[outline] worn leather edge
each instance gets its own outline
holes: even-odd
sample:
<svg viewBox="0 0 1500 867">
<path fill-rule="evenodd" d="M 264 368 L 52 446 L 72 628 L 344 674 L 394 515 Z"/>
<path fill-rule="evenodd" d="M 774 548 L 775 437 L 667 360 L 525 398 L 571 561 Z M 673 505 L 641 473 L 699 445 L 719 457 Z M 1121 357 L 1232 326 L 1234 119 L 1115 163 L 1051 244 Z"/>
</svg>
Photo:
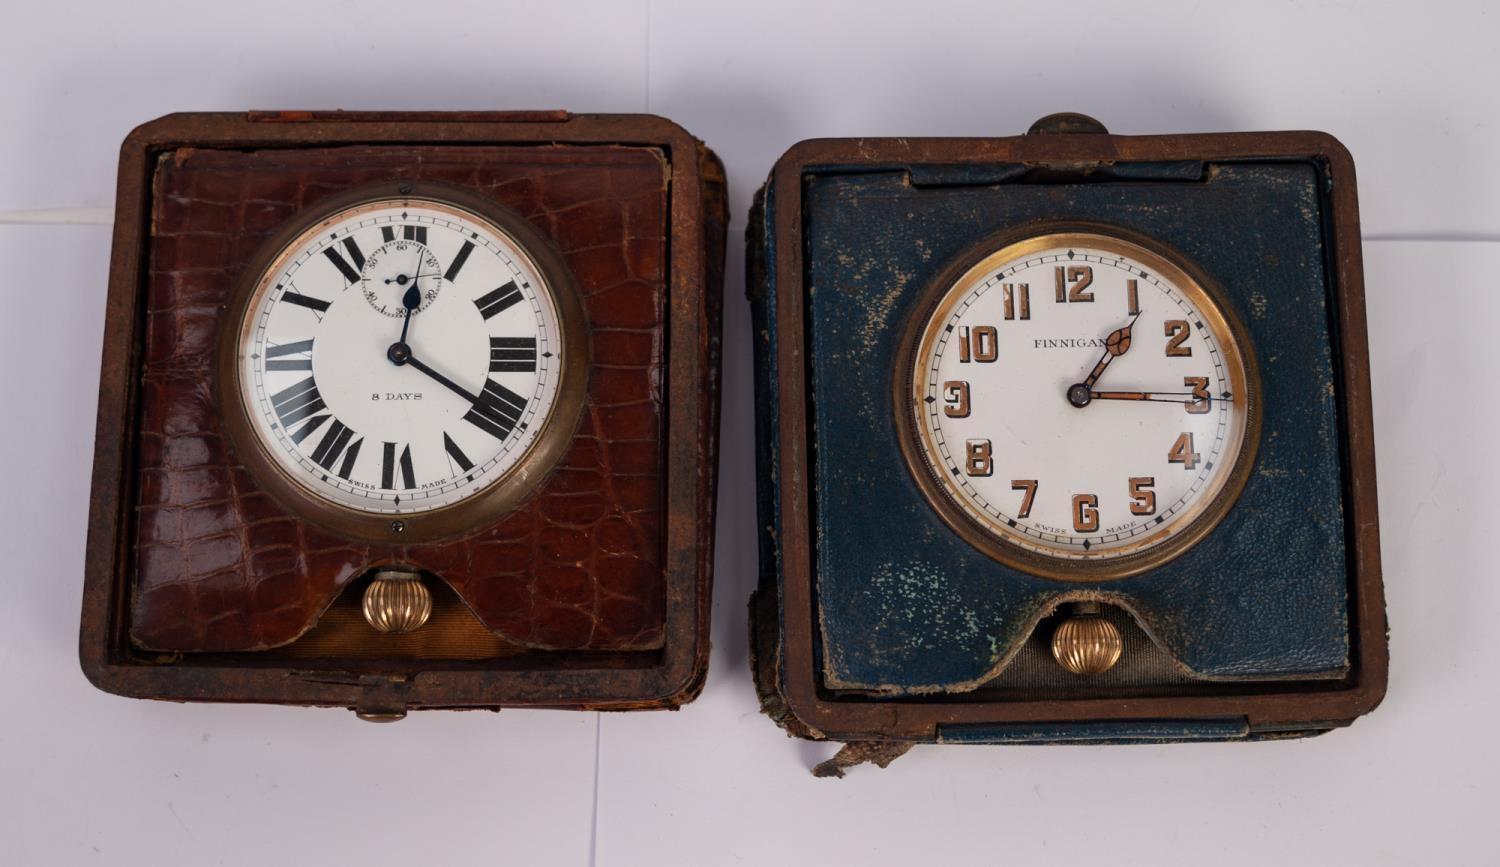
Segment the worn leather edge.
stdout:
<svg viewBox="0 0 1500 867">
<path fill-rule="evenodd" d="M 749 664 L 761 711 L 790 736 L 811 740 L 824 740 L 826 736 L 797 717 L 782 691 L 784 645 L 782 639 L 781 569 L 776 537 L 778 490 L 775 419 L 778 413 L 774 383 L 775 343 L 772 334 L 773 296 L 766 222 L 771 183 L 769 179 L 754 195 L 747 226 L 745 244 L 746 294 L 751 307 L 752 348 L 754 357 L 756 498 L 758 557 L 757 585 L 749 600 Z"/>
<path fill-rule="evenodd" d="M 707 404 L 700 430 L 701 457 L 699 461 L 701 502 L 698 547 L 699 582 L 697 632 L 700 637 L 690 678 L 675 692 L 661 699 L 653 706 L 675 709 L 696 699 L 705 687 L 711 649 L 710 630 L 718 482 L 719 436 L 722 394 L 722 344 L 723 288 L 729 215 L 727 179 L 722 162 L 703 142 L 694 139 L 700 171 L 703 203 L 703 248 L 706 253 L 702 297 L 703 362 L 706 375 L 705 389 Z"/>
</svg>

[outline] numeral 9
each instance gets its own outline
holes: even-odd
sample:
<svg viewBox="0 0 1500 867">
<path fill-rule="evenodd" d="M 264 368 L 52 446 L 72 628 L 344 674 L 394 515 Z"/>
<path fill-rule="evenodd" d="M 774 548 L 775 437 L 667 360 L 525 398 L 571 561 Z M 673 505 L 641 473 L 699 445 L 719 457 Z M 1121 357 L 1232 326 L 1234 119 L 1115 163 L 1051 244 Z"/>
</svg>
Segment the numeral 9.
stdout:
<svg viewBox="0 0 1500 867">
<path fill-rule="evenodd" d="M 943 386 L 945 406 L 944 413 L 948 418 L 967 418 L 970 414 L 970 399 L 969 384 L 965 381 L 944 381 Z"/>
</svg>

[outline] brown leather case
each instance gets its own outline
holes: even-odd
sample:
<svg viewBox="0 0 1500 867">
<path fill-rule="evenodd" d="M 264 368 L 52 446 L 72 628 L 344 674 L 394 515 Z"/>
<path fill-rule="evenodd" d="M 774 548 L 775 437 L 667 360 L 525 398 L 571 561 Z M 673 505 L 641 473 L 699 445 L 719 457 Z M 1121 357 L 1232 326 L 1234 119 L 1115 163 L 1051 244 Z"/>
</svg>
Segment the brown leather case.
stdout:
<svg viewBox="0 0 1500 867">
<path fill-rule="evenodd" d="M 139 697 L 341 705 L 379 716 L 432 707 L 647 707 L 680 705 L 697 694 L 706 666 L 717 425 L 718 352 L 725 218 L 723 169 L 709 150 L 671 122 L 651 116 L 576 116 L 565 113 L 254 113 L 172 115 L 137 128 L 123 143 L 104 351 L 80 649 L 84 671 L 102 690 Z M 457 539 L 426 545 L 382 546 L 342 539 L 283 509 L 237 461 L 214 400 L 213 348 L 227 296 L 259 246 L 288 219 L 342 190 L 381 180 L 436 181 L 477 192 L 517 211 L 554 244 L 579 284 L 590 328 L 591 370 L 582 421 L 567 452 L 532 496 L 499 522 Z M 395 561 L 438 575 L 432 623 L 409 636 L 380 636 L 358 617 L 358 596 L 371 566 Z"/>
</svg>

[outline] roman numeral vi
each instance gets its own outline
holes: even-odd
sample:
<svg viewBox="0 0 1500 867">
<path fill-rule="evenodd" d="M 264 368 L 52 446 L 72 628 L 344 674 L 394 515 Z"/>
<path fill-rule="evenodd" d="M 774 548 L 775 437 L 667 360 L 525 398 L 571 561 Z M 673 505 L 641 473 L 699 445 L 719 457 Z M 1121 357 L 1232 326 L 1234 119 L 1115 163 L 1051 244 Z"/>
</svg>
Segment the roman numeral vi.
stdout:
<svg viewBox="0 0 1500 867">
<path fill-rule="evenodd" d="M 416 487 L 410 449 L 409 445 L 405 446 L 397 457 L 397 443 L 385 442 L 383 446 L 382 471 L 382 479 L 381 486 L 385 489 L 396 489 L 395 478 L 399 467 L 402 489 L 409 489 Z"/>
</svg>

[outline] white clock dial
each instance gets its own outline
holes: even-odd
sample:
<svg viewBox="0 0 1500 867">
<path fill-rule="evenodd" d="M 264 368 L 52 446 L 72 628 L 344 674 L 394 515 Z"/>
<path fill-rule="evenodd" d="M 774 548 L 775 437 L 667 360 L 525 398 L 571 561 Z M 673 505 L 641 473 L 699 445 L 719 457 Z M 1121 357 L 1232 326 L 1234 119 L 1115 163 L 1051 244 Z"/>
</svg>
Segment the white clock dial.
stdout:
<svg viewBox="0 0 1500 867">
<path fill-rule="evenodd" d="M 907 401 L 928 479 L 979 534 L 1044 557 L 1073 561 L 1110 561 L 1147 551 L 1196 527 L 1244 464 L 1254 396 L 1245 353 L 1223 312 L 1199 283 L 1171 261 L 1135 243 L 1101 233 L 1069 233 L 1034 237 L 993 252 L 944 287 L 916 342 Z"/>
<path fill-rule="evenodd" d="M 556 404 L 567 353 L 556 295 L 529 252 L 509 233 L 477 214 L 438 200 L 395 198 L 354 205 L 316 224 L 289 243 L 262 276 L 249 302 L 236 350 L 239 390 L 252 431 L 274 464 L 304 490 L 325 501 L 358 512 L 389 515 L 422 513 L 458 503 L 504 478 L 532 446 Z"/>
</svg>

